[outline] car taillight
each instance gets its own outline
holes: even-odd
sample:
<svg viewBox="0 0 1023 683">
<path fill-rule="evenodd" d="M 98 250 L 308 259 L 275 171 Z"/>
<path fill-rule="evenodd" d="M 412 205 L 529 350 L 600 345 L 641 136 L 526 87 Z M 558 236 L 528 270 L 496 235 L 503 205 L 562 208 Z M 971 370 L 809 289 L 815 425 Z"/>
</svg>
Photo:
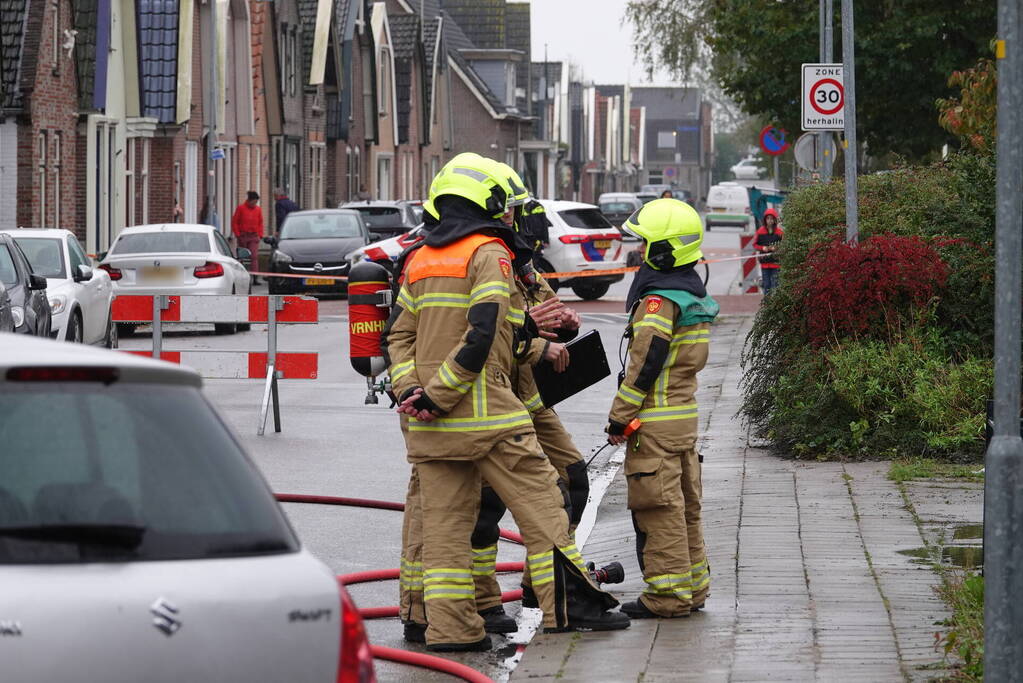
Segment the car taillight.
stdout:
<svg viewBox="0 0 1023 683">
<path fill-rule="evenodd" d="M 586 242 L 590 240 L 590 237 L 586 235 L 573 234 L 571 235 L 564 235 L 560 237 L 560 241 L 566 244 L 577 244 Z"/>
<path fill-rule="evenodd" d="M 121 279 L 123 275 L 120 270 L 111 266 L 107 264 L 101 264 L 99 268 L 107 272 L 109 276 L 112 281 L 116 281 Z"/>
<path fill-rule="evenodd" d="M 195 267 L 194 272 L 194 277 L 199 278 L 207 278 L 220 277 L 224 275 L 224 270 L 221 264 L 214 262 L 206 262 L 204 265 Z"/>
<path fill-rule="evenodd" d="M 362 619 L 354 602 L 343 586 L 339 582 L 338 587 L 340 596 L 341 614 L 341 637 L 337 683 L 376 683 L 375 671 L 369 642 Z"/>
<path fill-rule="evenodd" d="M 7 381 L 32 382 L 98 382 L 108 385 L 116 381 L 119 377 L 119 369 L 114 367 L 79 367 L 57 366 L 24 366 L 9 369 L 6 374 Z"/>
</svg>

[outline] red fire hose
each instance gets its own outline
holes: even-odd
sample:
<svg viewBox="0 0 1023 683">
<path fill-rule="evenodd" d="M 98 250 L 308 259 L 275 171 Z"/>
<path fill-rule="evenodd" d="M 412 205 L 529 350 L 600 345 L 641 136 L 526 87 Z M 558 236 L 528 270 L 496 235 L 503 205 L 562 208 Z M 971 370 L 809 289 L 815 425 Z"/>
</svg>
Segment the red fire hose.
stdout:
<svg viewBox="0 0 1023 683">
<path fill-rule="evenodd" d="M 374 658 L 387 660 L 433 670 L 459 677 L 470 683 L 493 683 L 492 679 L 472 668 L 440 657 L 381 646 L 369 645 Z M 275 493 L 278 502 L 316 504 L 358 507 L 404 511 L 404 503 L 366 499 L 313 495 Z M 351 573 L 337 576 L 338 580 L 346 585 L 376 581 L 399 579 L 399 569 L 384 569 Z M 360 616 L 364 619 L 397 617 L 400 613 L 397 606 L 359 608 Z M 496 564 L 496 572 L 515 572 L 524 570 L 522 561 Z M 501 529 L 500 537 L 519 544 L 523 543 L 521 535 L 516 532 Z M 522 590 L 502 592 L 502 603 L 521 600 Z"/>
</svg>

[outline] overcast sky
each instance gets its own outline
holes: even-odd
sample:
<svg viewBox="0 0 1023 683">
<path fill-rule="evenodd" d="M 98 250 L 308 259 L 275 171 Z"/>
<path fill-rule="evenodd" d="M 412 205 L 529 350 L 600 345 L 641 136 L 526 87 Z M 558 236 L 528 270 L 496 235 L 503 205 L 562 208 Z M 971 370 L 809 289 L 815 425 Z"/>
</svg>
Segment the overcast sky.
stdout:
<svg viewBox="0 0 1023 683">
<path fill-rule="evenodd" d="M 648 83 L 642 66 L 635 61 L 632 49 L 632 27 L 624 18 L 626 0 L 531 0 L 532 61 L 543 61 L 545 42 L 550 61 L 567 61 L 582 67 L 586 80 L 608 84 L 630 83 L 634 85 Z M 675 84 L 662 75 L 654 79 L 657 85 Z"/>
</svg>

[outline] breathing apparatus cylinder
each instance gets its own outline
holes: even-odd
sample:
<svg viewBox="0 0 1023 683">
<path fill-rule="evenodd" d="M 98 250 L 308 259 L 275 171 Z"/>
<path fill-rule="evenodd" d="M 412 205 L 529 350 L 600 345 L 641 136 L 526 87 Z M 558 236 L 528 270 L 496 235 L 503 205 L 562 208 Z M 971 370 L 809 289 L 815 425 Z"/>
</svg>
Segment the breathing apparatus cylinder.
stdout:
<svg viewBox="0 0 1023 683">
<path fill-rule="evenodd" d="M 378 263 L 364 261 L 353 266 L 350 270 L 348 284 L 350 346 L 350 363 L 357 373 L 370 378 L 382 374 L 386 368 L 381 347 L 381 335 L 390 313 L 391 295 L 389 275 L 386 269 Z"/>
</svg>

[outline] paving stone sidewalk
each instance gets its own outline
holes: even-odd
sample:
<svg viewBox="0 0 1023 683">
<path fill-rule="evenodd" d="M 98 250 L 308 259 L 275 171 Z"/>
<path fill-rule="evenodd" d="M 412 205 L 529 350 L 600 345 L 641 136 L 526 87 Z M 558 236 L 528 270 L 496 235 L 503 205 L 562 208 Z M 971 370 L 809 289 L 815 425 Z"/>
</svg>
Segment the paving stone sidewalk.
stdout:
<svg viewBox="0 0 1023 683">
<path fill-rule="evenodd" d="M 703 612 L 678 620 L 636 620 L 625 632 L 536 635 L 510 679 L 514 681 L 752 681 L 775 680 L 859 681 L 922 681 L 942 676 L 942 656 L 934 647 L 937 624 L 949 615 L 933 589 L 940 579 L 928 565 L 898 551 L 917 549 L 945 535 L 950 523 L 980 520 L 980 497 L 977 489 L 941 488 L 938 497 L 926 486 L 900 486 L 886 479 L 888 463 L 809 463 L 786 460 L 751 445 L 736 414 L 739 404 L 739 357 L 752 317 L 725 317 L 713 329 L 710 363 L 701 376 L 701 446 L 704 462 L 704 524 L 712 575 L 711 596 Z M 595 527 L 583 551 L 586 557 L 599 563 L 618 560 L 626 567 L 627 582 L 610 588 L 623 600 L 634 598 L 644 587 L 634 551 L 634 531 L 626 506 L 626 487 L 620 471 L 601 503 Z"/>
</svg>

